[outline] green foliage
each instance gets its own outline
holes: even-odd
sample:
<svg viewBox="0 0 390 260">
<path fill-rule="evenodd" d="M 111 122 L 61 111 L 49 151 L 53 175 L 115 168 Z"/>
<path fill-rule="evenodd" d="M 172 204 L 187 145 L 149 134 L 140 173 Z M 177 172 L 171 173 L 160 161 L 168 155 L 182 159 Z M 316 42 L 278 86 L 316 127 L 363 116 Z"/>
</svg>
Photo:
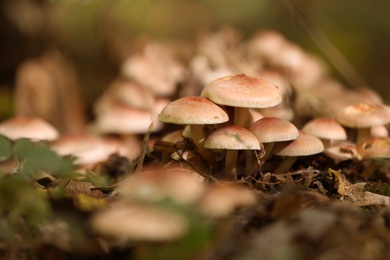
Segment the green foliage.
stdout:
<svg viewBox="0 0 390 260">
<path fill-rule="evenodd" d="M 34 143 L 27 139 L 21 139 L 16 142 L 14 148 L 14 152 L 17 157 L 22 165 L 20 170 L 22 174 L 30 175 L 30 176 L 40 170 L 44 171 L 58 177 L 71 177 L 71 173 L 73 172 L 73 158 L 69 157 L 63 158 L 59 156 L 44 143 Z"/>
<path fill-rule="evenodd" d="M 12 142 L 5 137 L 1 135 L 0 136 L 0 161 L 2 161 L 9 158 L 12 154 L 13 149 L 12 146 Z"/>
<path fill-rule="evenodd" d="M 32 244 L 40 238 L 38 224 L 44 223 L 51 215 L 51 209 L 47 193 L 44 189 L 38 188 L 39 186 L 33 179 L 34 175 L 40 171 L 43 171 L 57 177 L 70 177 L 73 171 L 73 158 L 61 158 L 44 143 L 34 143 L 27 139 L 20 139 L 14 143 L 3 136 L 0 136 L 0 163 L 9 158 L 16 158 L 19 164 L 16 174 L 8 175 L 4 174 L 0 176 L 0 242 L 4 242 L 8 244 L 14 244 L 17 237 L 22 237 L 25 243 Z"/>
<path fill-rule="evenodd" d="M 15 235 L 17 234 L 29 241 L 36 239 L 37 224 L 42 223 L 50 216 L 50 209 L 49 204 L 43 192 L 41 192 L 34 188 L 29 181 L 24 178 L 14 177 L 0 177 L 0 241 L 12 244 L 17 237 Z"/>
</svg>

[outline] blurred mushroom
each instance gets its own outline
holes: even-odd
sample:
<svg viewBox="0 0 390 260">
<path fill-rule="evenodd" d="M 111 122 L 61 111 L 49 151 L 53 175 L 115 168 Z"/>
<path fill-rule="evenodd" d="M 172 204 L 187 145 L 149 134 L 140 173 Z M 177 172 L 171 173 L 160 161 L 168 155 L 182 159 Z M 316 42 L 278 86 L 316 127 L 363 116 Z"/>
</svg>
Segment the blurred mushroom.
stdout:
<svg viewBox="0 0 390 260">
<path fill-rule="evenodd" d="M 234 184 L 222 183 L 224 184 L 211 184 L 201 199 L 198 206 L 200 211 L 204 214 L 211 217 L 218 218 L 228 217 L 234 210 L 240 207 L 247 207 L 256 204 L 256 197 L 254 192 L 241 186 Z"/>
<path fill-rule="evenodd" d="M 306 133 L 320 138 L 324 145 L 325 149 L 329 148 L 333 145 L 333 141 L 342 141 L 347 139 L 347 135 L 345 129 L 335 119 L 331 118 L 319 117 L 321 118 L 316 118 L 308 122 L 302 127 L 302 131 Z"/>
<path fill-rule="evenodd" d="M 58 131 L 52 126 L 48 123 L 42 119 L 37 117 L 31 117 L 17 116 L 6 120 L 0 123 L 0 134 L 3 135 L 12 140 L 15 140 L 23 138 L 27 138 L 33 141 L 51 141 L 56 140 L 59 136 Z"/>
<path fill-rule="evenodd" d="M 111 245 L 121 245 L 133 241 L 162 242 L 175 240 L 186 233 L 189 227 L 188 220 L 180 214 L 161 207 L 136 203 L 128 203 L 123 201 L 114 203 L 108 208 L 102 210 L 94 214 L 90 220 L 90 224 L 92 231 L 102 237 L 105 241 Z"/>
<path fill-rule="evenodd" d="M 142 53 L 136 54 L 130 57 L 123 62 L 122 69 L 122 74 L 127 77 L 135 80 L 141 84 L 146 86 L 155 96 L 172 96 L 176 90 L 176 87 L 179 81 L 183 80 L 185 75 L 185 69 L 183 65 L 176 61 L 170 49 L 162 43 L 154 42 L 148 42 L 146 45 Z"/>
<path fill-rule="evenodd" d="M 361 158 L 366 160 L 371 159 L 369 164 L 361 174 L 361 177 L 367 180 L 371 177 L 374 172 L 378 169 L 379 165 L 374 159 L 390 159 L 390 138 L 371 137 L 359 143 L 356 147 L 357 152 L 363 157 Z"/>
<path fill-rule="evenodd" d="M 96 115 L 97 114 L 103 113 L 116 104 L 121 104 L 133 108 L 145 110 L 150 110 L 154 108 L 155 102 L 154 96 L 150 92 L 148 89 L 133 81 L 125 79 L 118 79 L 112 83 L 105 93 L 104 92 L 96 102 L 94 107 Z"/>
<path fill-rule="evenodd" d="M 364 103 L 358 103 L 346 107 L 341 111 L 338 114 L 336 119 L 343 125 L 353 128 L 357 128 L 357 144 L 370 137 L 370 128 L 373 126 L 389 124 L 390 120 L 390 107 L 383 105 L 372 105 Z"/>
<path fill-rule="evenodd" d="M 172 200 L 175 203 L 183 205 L 187 205 L 195 203 L 200 197 L 203 194 L 205 187 L 203 183 L 204 178 L 196 172 L 183 168 L 175 167 L 177 168 L 171 168 L 160 170 L 145 171 L 138 174 L 133 175 L 126 179 L 118 183 L 117 190 L 120 196 L 125 199 L 133 201 L 158 202 L 168 198 Z"/>
</svg>

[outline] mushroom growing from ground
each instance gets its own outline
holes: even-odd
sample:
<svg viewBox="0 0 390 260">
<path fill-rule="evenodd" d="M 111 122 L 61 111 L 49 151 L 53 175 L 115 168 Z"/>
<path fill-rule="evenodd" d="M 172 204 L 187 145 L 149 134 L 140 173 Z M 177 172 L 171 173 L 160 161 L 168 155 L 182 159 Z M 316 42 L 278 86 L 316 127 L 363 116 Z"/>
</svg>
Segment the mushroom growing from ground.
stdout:
<svg viewBox="0 0 390 260">
<path fill-rule="evenodd" d="M 345 130 L 334 118 L 328 118 L 323 117 L 319 118 L 316 118 L 308 122 L 302 127 L 302 131 L 306 133 L 320 138 L 324 145 L 325 150 L 326 149 L 332 146 L 334 141 L 342 141 L 347 139 L 347 135 Z"/>
<path fill-rule="evenodd" d="M 219 78 L 205 85 L 201 93 L 201 96 L 205 97 L 217 104 L 233 107 L 235 108 L 233 123 L 231 124 L 247 127 L 250 115 L 249 108 L 262 108 L 273 107 L 280 103 L 282 99 L 280 95 L 278 87 L 259 78 L 242 74 L 240 75 L 236 75 Z"/>
<path fill-rule="evenodd" d="M 275 142 L 290 141 L 298 138 L 299 132 L 297 128 L 290 122 L 284 119 L 279 118 L 275 117 L 265 117 L 257 121 L 252 124 L 249 130 L 255 135 L 259 142 L 263 144 L 265 152 L 264 156 L 262 161 L 265 161 L 270 154 L 273 148 Z"/>
<path fill-rule="evenodd" d="M 163 108 L 163 109 L 159 115 L 159 119 L 161 122 L 170 123 L 181 125 L 189 125 L 190 131 L 190 135 L 194 142 L 199 152 L 209 163 L 214 164 L 213 154 L 208 150 L 204 148 L 203 144 L 205 137 L 203 125 L 212 124 L 220 124 L 228 121 L 229 117 L 223 109 L 206 98 L 197 96 L 192 97 L 184 97 L 173 101 Z"/>
<path fill-rule="evenodd" d="M 238 150 L 261 150 L 259 142 L 256 138 L 250 131 L 243 127 L 234 125 L 228 125 L 220 128 L 211 133 L 204 143 L 204 147 L 210 149 L 222 150 L 226 150 L 225 163 L 225 171 L 227 175 L 237 179 L 236 166 L 237 160 Z"/>
<path fill-rule="evenodd" d="M 364 103 L 358 103 L 346 107 L 338 114 L 336 119 L 343 125 L 353 128 L 357 128 L 357 144 L 361 142 L 370 137 L 370 128 L 374 126 L 388 124 L 390 121 L 390 107 L 383 105 L 372 105 Z"/>
<path fill-rule="evenodd" d="M 319 138 L 306 134 L 299 130 L 299 137 L 292 141 L 288 141 L 275 143 L 274 147 L 272 151 L 272 154 L 280 156 L 284 156 L 285 158 L 274 171 L 274 173 L 284 173 L 288 171 L 293 165 L 299 156 L 307 156 L 317 154 L 323 152 L 324 148 L 323 144 Z"/>
<path fill-rule="evenodd" d="M 111 245 L 122 245 L 131 241 L 141 241 L 158 242 L 171 241 L 178 238 L 187 232 L 189 225 L 188 220 L 181 214 L 168 209 L 151 205 L 136 203 L 130 203 L 119 201 L 93 215 L 90 221 L 90 225 L 93 231 L 99 235 Z"/>
<path fill-rule="evenodd" d="M 15 140 L 23 138 L 27 138 L 33 141 L 51 141 L 56 140 L 59 136 L 58 131 L 52 126 L 48 123 L 42 119 L 37 117 L 29 117 L 17 116 L 3 121 L 0 125 L 0 134 L 3 135 L 12 140 Z"/>
<path fill-rule="evenodd" d="M 358 144 L 356 148 L 357 152 L 361 155 L 362 159 L 371 159 L 371 163 L 370 161 L 369 164 L 361 174 L 361 177 L 368 180 L 371 175 L 378 169 L 379 165 L 374 159 L 390 159 L 390 138 L 372 137 L 365 140 Z"/>
</svg>

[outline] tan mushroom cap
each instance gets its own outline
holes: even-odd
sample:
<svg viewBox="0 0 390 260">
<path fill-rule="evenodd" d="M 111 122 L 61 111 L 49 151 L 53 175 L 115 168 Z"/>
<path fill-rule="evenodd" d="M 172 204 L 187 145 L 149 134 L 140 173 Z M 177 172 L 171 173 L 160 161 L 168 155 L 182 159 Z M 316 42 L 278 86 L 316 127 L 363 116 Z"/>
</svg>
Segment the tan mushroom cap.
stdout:
<svg viewBox="0 0 390 260">
<path fill-rule="evenodd" d="M 315 136 L 319 138 L 331 140 L 345 140 L 347 139 L 347 135 L 345 130 L 335 119 L 331 118 L 328 118 L 323 117 L 319 118 L 316 118 L 308 122 L 302 127 L 302 131 L 308 134 Z"/>
<path fill-rule="evenodd" d="M 243 127 L 234 125 L 226 126 L 218 129 L 211 133 L 204 143 L 204 147 L 210 149 L 216 149 L 237 150 L 261 150 L 260 145 L 256 137 L 247 129 Z"/>
<path fill-rule="evenodd" d="M 337 120 L 342 124 L 349 127 L 358 128 L 364 128 L 373 126 L 378 125 L 382 125 L 386 124 L 390 122 L 390 107 L 382 105 L 372 105 L 364 103 L 356 103 L 358 104 L 351 105 L 344 108 L 337 116 Z"/>
<path fill-rule="evenodd" d="M 217 124 L 227 122 L 229 118 L 225 111 L 220 107 L 206 98 L 197 96 L 193 96 L 191 97 L 184 97 L 173 101 L 164 107 L 158 117 L 161 122 L 177 124 L 189 124 L 193 125 L 210 124 Z"/>
<path fill-rule="evenodd" d="M 117 153 L 124 156 L 128 156 L 128 153 L 124 153 L 124 149 L 120 146 L 122 145 L 129 144 L 127 140 L 115 141 L 115 139 L 104 138 L 97 136 L 89 134 L 81 134 L 77 135 L 65 135 L 61 137 L 51 144 L 51 149 L 61 156 L 72 155 L 77 158 L 74 164 L 86 166 L 99 162 L 106 160 L 112 154 Z M 134 137 L 133 142 L 134 146 L 130 149 L 132 153 L 137 153 L 138 149 L 136 145 L 140 145 L 135 136 Z M 134 154 L 131 159 L 135 159 L 138 154 Z"/>
<path fill-rule="evenodd" d="M 176 239 L 187 232 L 189 225 L 187 219 L 180 214 L 166 209 L 157 207 L 150 205 L 132 203 L 116 202 L 110 207 L 98 212 L 92 216 L 90 223 L 92 230 L 105 238 L 112 243 L 125 243 L 129 241 L 151 241 L 155 242 L 162 241 L 170 241 Z"/>
<path fill-rule="evenodd" d="M 42 119 L 37 117 L 29 117 L 18 116 L 11 118 L 4 121 L 0 124 L 0 134 L 3 135 L 12 140 L 15 140 L 23 138 L 27 138 L 36 141 L 44 140 L 45 141 L 52 141 L 58 138 L 59 134 L 57 130 L 52 126 L 48 123 Z"/>
<path fill-rule="evenodd" d="M 96 102 L 94 106 L 95 113 L 98 114 L 108 110 L 117 103 L 125 105 L 134 108 L 140 109 L 149 110 L 153 109 L 155 102 L 155 98 L 148 89 L 133 81 L 129 80 L 121 79 L 116 79 L 110 86 L 107 91 L 102 94 Z"/>
<path fill-rule="evenodd" d="M 116 104 L 106 111 L 98 115 L 96 122 L 96 128 L 97 132 L 102 133 L 130 134 L 138 134 L 147 132 L 150 125 L 153 120 L 154 124 L 153 131 L 157 131 L 162 128 L 162 124 L 153 118 L 153 111 L 142 110 L 128 107 L 123 105 Z"/>
<path fill-rule="evenodd" d="M 390 138 L 374 137 L 367 139 L 362 142 L 358 144 L 356 148 L 358 153 L 365 159 L 370 158 L 390 158 Z"/>
<path fill-rule="evenodd" d="M 264 143 L 277 142 L 293 140 L 298 138 L 299 134 L 298 129 L 290 122 L 284 119 L 279 118 L 275 117 L 265 117 L 253 123 L 249 130 L 255 135 L 259 142 Z"/>
<path fill-rule="evenodd" d="M 275 143 L 274 147 L 271 154 L 282 156 L 305 156 L 317 154 L 323 152 L 324 148 L 323 144 L 320 139 L 311 135 L 306 134 L 299 130 L 299 137 L 292 141 L 288 141 Z"/>
<path fill-rule="evenodd" d="M 241 186 L 234 184 L 229 184 L 211 184 L 201 199 L 198 206 L 202 213 L 208 216 L 215 217 L 219 218 L 229 216 L 236 208 L 250 206 L 256 204 L 256 197 L 254 192 Z"/>
<path fill-rule="evenodd" d="M 205 85 L 201 93 L 201 96 L 205 97 L 218 104 L 235 107 L 252 108 L 263 108 L 275 106 L 280 103 L 282 99 L 278 87 L 265 81 L 266 80 L 242 74 L 240 75 L 236 75 L 219 78 Z"/>
<path fill-rule="evenodd" d="M 163 171 L 159 170 L 142 172 L 139 174 L 134 175 L 123 181 L 118 184 L 118 191 L 121 196 L 127 199 L 151 202 L 157 202 L 167 198 L 169 198 L 176 203 L 188 205 L 194 202 L 203 194 L 205 188 L 202 177 L 198 173 L 182 168 L 171 168 Z"/>
</svg>

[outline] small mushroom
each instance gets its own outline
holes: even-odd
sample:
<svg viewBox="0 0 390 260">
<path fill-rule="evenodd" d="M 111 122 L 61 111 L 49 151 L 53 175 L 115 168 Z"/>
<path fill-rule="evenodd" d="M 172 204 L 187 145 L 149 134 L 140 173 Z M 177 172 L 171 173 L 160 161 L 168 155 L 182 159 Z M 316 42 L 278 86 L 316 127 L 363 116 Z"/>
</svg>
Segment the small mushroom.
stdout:
<svg viewBox="0 0 390 260">
<path fill-rule="evenodd" d="M 343 125 L 353 128 L 357 128 L 357 144 L 361 142 L 370 137 L 370 128 L 374 126 L 380 125 L 384 125 L 390 123 L 390 107 L 383 105 L 372 105 L 364 103 L 358 103 L 346 107 L 337 115 L 336 119 Z"/>
<path fill-rule="evenodd" d="M 249 130 L 255 135 L 259 142 L 263 144 L 265 152 L 263 161 L 265 161 L 270 154 L 273 148 L 275 142 L 290 141 L 298 138 L 299 134 L 298 129 L 290 122 L 284 119 L 279 118 L 275 117 L 265 117 L 257 121 L 252 124 Z"/>
<path fill-rule="evenodd" d="M 234 125 L 228 125 L 220 128 L 211 133 L 204 143 L 204 147 L 208 149 L 226 150 L 225 163 L 225 170 L 227 175 L 237 179 L 236 171 L 236 167 L 238 154 L 238 150 L 261 150 L 259 142 L 256 138 L 250 131 L 243 127 Z"/>
<path fill-rule="evenodd" d="M 379 165 L 374 159 L 390 159 L 390 138 L 372 137 L 363 141 L 357 145 L 356 149 L 358 153 L 362 156 L 362 159 L 367 159 L 367 160 L 371 159 L 371 161 L 365 170 L 361 174 L 362 177 L 367 180 L 374 172 L 378 169 Z"/>
<path fill-rule="evenodd" d="M 302 131 L 308 134 L 318 137 L 323 143 L 325 149 L 329 148 L 333 145 L 333 141 L 342 141 L 347 139 L 347 135 L 345 129 L 335 119 L 322 117 L 320 118 L 316 118 L 308 122 L 302 127 Z"/>
<path fill-rule="evenodd" d="M 212 153 L 203 147 L 205 136 L 203 125 L 212 124 L 220 124 L 228 121 L 229 117 L 223 109 L 205 97 L 194 96 L 192 97 L 184 97 L 173 101 L 163 108 L 163 109 L 159 115 L 159 121 L 166 123 L 171 123 L 181 125 L 189 125 L 190 131 L 190 135 L 202 156 L 210 163 L 214 164 L 214 161 Z"/>
<path fill-rule="evenodd" d="M 33 141 L 51 141 L 56 140 L 59 136 L 58 131 L 52 126 L 48 123 L 42 119 L 37 117 L 31 117 L 18 116 L 11 118 L 4 121 L 0 124 L 0 134 L 3 135 L 12 140 L 15 140 L 23 138 L 27 138 Z"/>
<path fill-rule="evenodd" d="M 185 234 L 189 227 L 188 220 L 181 214 L 162 208 L 150 205 L 135 203 L 130 203 L 121 201 L 112 204 L 109 208 L 106 208 L 94 214 L 90 220 L 90 224 L 92 231 L 100 236 L 112 245 L 121 245 L 131 241 L 161 242 L 174 240 Z"/>
<path fill-rule="evenodd" d="M 274 171 L 274 173 L 284 173 L 288 171 L 292 166 L 295 162 L 299 156 L 307 156 L 317 154 L 323 152 L 324 148 L 323 144 L 319 138 L 306 134 L 299 130 L 299 137 L 292 141 L 288 141 L 275 143 L 272 153 L 274 155 L 282 156 L 286 157 Z"/>
</svg>

